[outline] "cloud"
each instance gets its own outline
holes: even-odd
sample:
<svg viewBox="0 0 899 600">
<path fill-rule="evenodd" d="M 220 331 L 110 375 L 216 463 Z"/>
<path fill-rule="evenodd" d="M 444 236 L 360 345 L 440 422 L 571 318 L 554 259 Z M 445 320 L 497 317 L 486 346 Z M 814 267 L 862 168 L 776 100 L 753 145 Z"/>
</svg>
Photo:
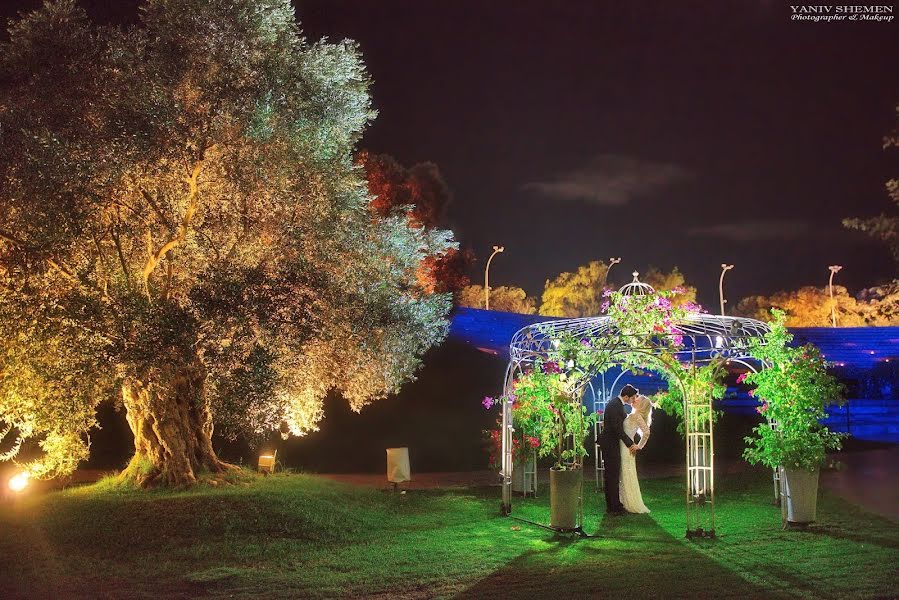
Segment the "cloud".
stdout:
<svg viewBox="0 0 899 600">
<path fill-rule="evenodd" d="M 529 182 L 523 185 L 522 189 L 550 197 L 565 200 L 577 200 L 603 206 L 621 206 L 627 204 L 637 197 L 642 196 L 690 178 L 690 173 L 677 165 L 647 161 L 631 157 L 611 154 L 602 154 L 591 159 L 589 163 L 580 168 L 562 173 L 548 181 Z"/>
<path fill-rule="evenodd" d="M 695 236 L 720 238 L 740 242 L 758 241 L 776 239 L 797 239 L 805 236 L 811 231 L 808 223 L 796 220 L 745 220 L 740 222 L 724 223 L 707 226 L 694 227 L 688 230 L 689 235 Z"/>
</svg>

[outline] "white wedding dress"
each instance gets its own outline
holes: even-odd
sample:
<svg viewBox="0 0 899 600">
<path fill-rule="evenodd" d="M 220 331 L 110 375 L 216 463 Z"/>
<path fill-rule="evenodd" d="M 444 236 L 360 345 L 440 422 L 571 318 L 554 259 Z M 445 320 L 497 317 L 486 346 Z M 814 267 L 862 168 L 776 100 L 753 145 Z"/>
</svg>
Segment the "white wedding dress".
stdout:
<svg viewBox="0 0 899 600">
<path fill-rule="evenodd" d="M 633 513 L 649 513 L 650 511 L 644 504 L 637 475 L 635 457 L 630 453 L 628 448 L 623 442 L 619 441 L 621 457 L 621 474 L 619 492 L 621 501 L 626 511 Z M 641 438 L 637 446 L 642 449 L 650 437 L 650 429 L 643 417 L 637 411 L 632 411 L 624 420 L 623 428 L 626 435 L 633 439 L 639 430 Z"/>
</svg>

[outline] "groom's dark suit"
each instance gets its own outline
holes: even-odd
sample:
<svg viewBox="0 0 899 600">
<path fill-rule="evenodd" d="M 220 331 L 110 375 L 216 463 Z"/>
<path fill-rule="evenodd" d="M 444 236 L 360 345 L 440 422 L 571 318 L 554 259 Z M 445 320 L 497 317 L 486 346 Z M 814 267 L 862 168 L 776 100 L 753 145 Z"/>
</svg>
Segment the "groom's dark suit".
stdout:
<svg viewBox="0 0 899 600">
<path fill-rule="evenodd" d="M 604 488 L 607 512 L 620 512 L 625 511 L 619 496 L 619 484 L 621 469 L 621 457 L 619 445 L 619 439 L 629 448 L 634 444 L 633 440 L 625 434 L 623 428 L 625 413 L 621 397 L 616 397 L 607 404 L 603 417 L 603 429 L 601 445 L 604 463 Z"/>
</svg>

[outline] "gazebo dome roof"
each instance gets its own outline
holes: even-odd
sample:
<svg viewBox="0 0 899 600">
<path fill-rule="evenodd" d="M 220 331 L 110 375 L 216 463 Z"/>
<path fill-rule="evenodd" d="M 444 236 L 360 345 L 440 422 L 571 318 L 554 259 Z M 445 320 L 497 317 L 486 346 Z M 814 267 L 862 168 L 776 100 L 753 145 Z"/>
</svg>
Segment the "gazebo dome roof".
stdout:
<svg viewBox="0 0 899 600">
<path fill-rule="evenodd" d="M 639 272 L 635 271 L 632 273 L 633 277 L 632 282 L 622 287 L 619 291 L 623 296 L 640 296 L 649 295 L 655 293 L 655 289 L 650 285 L 646 283 L 640 282 L 638 278 Z"/>
</svg>

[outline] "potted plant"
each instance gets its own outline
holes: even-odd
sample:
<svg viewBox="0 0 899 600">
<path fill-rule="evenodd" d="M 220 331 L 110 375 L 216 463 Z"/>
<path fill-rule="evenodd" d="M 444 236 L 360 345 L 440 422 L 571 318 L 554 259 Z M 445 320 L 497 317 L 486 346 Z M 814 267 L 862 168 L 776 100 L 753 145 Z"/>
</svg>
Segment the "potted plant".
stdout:
<svg viewBox="0 0 899 600">
<path fill-rule="evenodd" d="M 763 464 L 780 472 L 786 521 L 790 523 L 807 523 L 815 520 L 819 469 L 825 460 L 827 451 L 840 449 L 842 435 L 830 431 L 819 422 L 826 416 L 825 407 L 829 404 L 841 402 L 842 388 L 835 378 L 826 371 L 827 364 L 816 347 L 810 344 L 800 347 L 788 346 L 793 337 L 786 329 L 784 311 L 772 309 L 773 320 L 763 342 L 751 340 L 750 354 L 766 366 L 760 372 L 741 375 L 738 382 L 756 386 L 751 392 L 760 402 L 759 411 L 767 420 L 753 429 L 753 435 L 745 438 L 748 445 L 743 457 L 752 464 Z"/>
<path fill-rule="evenodd" d="M 578 371 L 570 363 L 568 373 L 556 362 L 549 361 L 545 363 L 536 363 L 530 371 L 517 377 L 514 386 L 513 414 L 518 423 L 525 424 L 529 432 L 534 434 L 527 439 L 535 440 L 539 456 L 553 456 L 553 465 L 550 471 L 550 481 L 551 527 L 562 530 L 576 529 L 582 479 L 582 462 L 586 452 L 584 442 L 597 416 L 587 413 L 587 409 L 576 396 Z"/>
</svg>

